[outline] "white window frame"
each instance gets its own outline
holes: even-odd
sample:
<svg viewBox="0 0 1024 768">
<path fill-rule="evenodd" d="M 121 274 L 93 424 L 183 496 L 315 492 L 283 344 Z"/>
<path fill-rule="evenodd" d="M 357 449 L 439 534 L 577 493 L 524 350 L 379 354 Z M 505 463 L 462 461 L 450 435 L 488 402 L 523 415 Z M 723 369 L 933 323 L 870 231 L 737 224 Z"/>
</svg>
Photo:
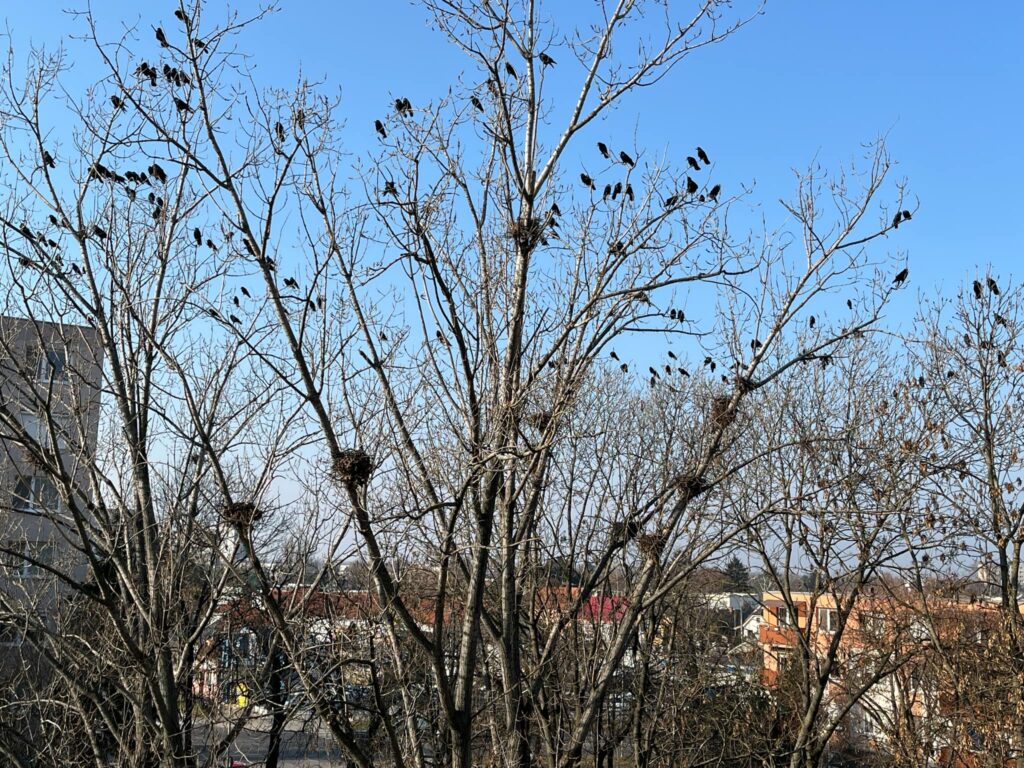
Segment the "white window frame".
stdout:
<svg viewBox="0 0 1024 768">
<path fill-rule="evenodd" d="M 52 490 L 52 499 L 54 503 L 53 512 L 58 511 L 61 502 L 56 490 L 47 478 L 36 476 L 19 478 L 15 486 L 11 507 L 16 513 L 31 514 L 39 514 L 47 509 L 45 494 L 47 486 Z M 19 495 L 21 483 L 28 480 L 28 497 Z"/>
<path fill-rule="evenodd" d="M 817 625 L 818 631 L 833 634 L 838 631 L 839 623 L 839 613 L 837 609 L 828 607 L 817 607 Z"/>
</svg>

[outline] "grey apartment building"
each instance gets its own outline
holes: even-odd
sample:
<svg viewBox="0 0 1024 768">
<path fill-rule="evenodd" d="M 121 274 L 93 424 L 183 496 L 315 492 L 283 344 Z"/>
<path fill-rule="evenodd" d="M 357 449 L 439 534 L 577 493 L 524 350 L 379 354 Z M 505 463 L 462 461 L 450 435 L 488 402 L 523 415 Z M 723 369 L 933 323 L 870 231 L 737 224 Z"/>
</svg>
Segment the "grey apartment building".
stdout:
<svg viewBox="0 0 1024 768">
<path fill-rule="evenodd" d="M 82 540 L 75 526 L 81 525 L 94 493 L 89 466 L 94 466 L 99 428 L 102 361 L 96 330 L 88 327 L 0 316 L 0 645 L 18 645 L 23 639 L 18 617 L 28 611 L 44 617 L 61 595 L 61 581 L 51 568 L 79 581 L 84 575 L 85 561 L 73 543 Z"/>
</svg>

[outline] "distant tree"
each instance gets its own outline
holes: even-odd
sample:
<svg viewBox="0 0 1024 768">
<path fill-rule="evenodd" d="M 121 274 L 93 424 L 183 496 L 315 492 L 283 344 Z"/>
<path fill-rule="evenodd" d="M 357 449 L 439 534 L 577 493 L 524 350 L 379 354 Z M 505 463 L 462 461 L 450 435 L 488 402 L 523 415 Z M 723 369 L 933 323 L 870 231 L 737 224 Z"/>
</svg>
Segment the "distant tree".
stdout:
<svg viewBox="0 0 1024 768">
<path fill-rule="evenodd" d="M 749 591 L 751 588 L 749 568 L 741 562 L 737 556 L 733 555 L 731 559 L 728 561 L 724 570 L 725 582 L 725 586 L 728 591 L 743 592 Z"/>
</svg>

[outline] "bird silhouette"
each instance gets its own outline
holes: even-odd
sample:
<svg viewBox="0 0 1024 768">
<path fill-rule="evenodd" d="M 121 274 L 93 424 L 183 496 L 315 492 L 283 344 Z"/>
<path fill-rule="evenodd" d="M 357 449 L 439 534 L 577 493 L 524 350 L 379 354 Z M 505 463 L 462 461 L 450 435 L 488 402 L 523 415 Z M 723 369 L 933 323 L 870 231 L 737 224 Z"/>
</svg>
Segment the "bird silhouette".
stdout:
<svg viewBox="0 0 1024 768">
<path fill-rule="evenodd" d="M 116 95 L 111 95 L 110 100 L 115 110 L 121 110 L 125 109 L 125 105 L 123 101 L 120 97 Z"/>
<path fill-rule="evenodd" d="M 169 44 L 161 27 L 155 27 L 155 36 L 159 44 L 163 47 L 169 47 Z"/>
<path fill-rule="evenodd" d="M 233 303 L 236 307 L 240 307 L 240 301 L 237 295 L 232 297 L 232 301 Z"/>
<path fill-rule="evenodd" d="M 514 79 L 518 79 L 516 71 L 510 62 L 505 61 L 505 70 L 509 76 L 510 76 Z"/>
<path fill-rule="evenodd" d="M 987 285 L 991 293 L 997 296 L 1000 295 L 1000 290 L 995 280 L 991 277 L 987 277 L 986 280 Z"/>
<path fill-rule="evenodd" d="M 912 218 L 911 214 L 909 210 L 903 210 L 902 213 L 903 220 L 909 220 Z"/>
<path fill-rule="evenodd" d="M 285 140 L 285 132 L 282 123 L 279 121 L 275 123 L 274 128 L 275 132 L 278 142 L 283 144 Z"/>
<path fill-rule="evenodd" d="M 303 109 L 300 108 L 295 111 L 294 116 L 295 122 L 297 126 L 300 131 L 305 131 L 305 113 Z"/>
<path fill-rule="evenodd" d="M 983 292 L 982 284 L 977 280 L 973 280 L 973 291 L 976 299 L 981 299 Z"/>
<path fill-rule="evenodd" d="M 624 363 L 623 362 L 620 366 L 620 370 L 624 373 L 628 372 L 628 364 Z"/>
<path fill-rule="evenodd" d="M 698 146 L 696 149 L 697 155 L 700 161 L 707 165 L 711 163 L 708 156 L 702 147 Z"/>
<path fill-rule="evenodd" d="M 677 357 L 676 354 L 671 350 L 667 350 L 667 354 L 669 358 L 674 360 L 678 358 Z"/>
<path fill-rule="evenodd" d="M 285 286 L 290 288 L 297 289 L 298 284 L 296 279 L 288 277 L 283 280 Z"/>
<path fill-rule="evenodd" d="M 616 199 L 618 195 L 622 192 L 622 186 L 621 182 L 617 182 L 613 190 L 612 199 Z"/>
<path fill-rule="evenodd" d="M 625 195 L 629 198 L 630 202 L 634 202 L 634 193 L 631 184 L 627 184 L 625 188 Z"/>
<path fill-rule="evenodd" d="M 474 95 L 470 97 L 470 101 L 473 107 L 477 109 L 478 111 L 483 112 L 484 108 L 483 104 L 477 96 Z"/>
<path fill-rule="evenodd" d="M 243 286 L 240 287 L 240 293 L 247 298 L 251 298 L 251 295 L 247 288 Z"/>
<path fill-rule="evenodd" d="M 236 315 L 232 314 L 229 314 L 229 320 L 233 323 L 237 325 L 241 325 L 241 321 Z"/>
<path fill-rule="evenodd" d="M 436 329 L 435 335 L 439 343 L 446 347 L 450 346 L 450 343 L 440 329 Z"/>
<path fill-rule="evenodd" d="M 602 156 L 606 159 L 610 159 L 610 153 L 608 148 L 606 144 L 602 142 L 598 141 L 597 146 Z"/>
<path fill-rule="evenodd" d="M 218 312 L 214 309 L 211 308 L 207 309 L 207 314 L 211 317 L 219 320 L 220 317 Z"/>
<path fill-rule="evenodd" d="M 94 225 L 93 232 L 97 238 L 104 241 L 107 237 L 107 232 L 102 228 L 98 225 Z"/>
<path fill-rule="evenodd" d="M 593 179 L 585 173 L 581 173 L 580 176 L 581 182 L 592 190 L 596 190 L 596 186 Z"/>
<path fill-rule="evenodd" d="M 538 57 L 544 67 L 554 65 L 556 62 L 551 56 L 544 52 L 538 53 Z"/>
<path fill-rule="evenodd" d="M 904 269 L 897 273 L 893 280 L 893 285 L 899 286 L 903 284 L 907 278 L 909 274 L 908 268 L 904 268 Z"/>
<path fill-rule="evenodd" d="M 42 155 L 44 166 L 51 168 L 55 168 L 56 164 L 54 159 L 50 152 L 43 150 Z"/>
<path fill-rule="evenodd" d="M 161 183 L 166 183 L 168 176 L 162 167 L 156 163 L 153 163 L 148 169 L 149 173 Z"/>
<path fill-rule="evenodd" d="M 708 196 L 712 201 L 716 202 L 721 190 L 721 185 L 717 184 L 709 191 Z"/>
<path fill-rule="evenodd" d="M 899 226 L 902 216 L 902 211 L 897 211 L 893 218 L 891 226 L 895 229 Z"/>
<path fill-rule="evenodd" d="M 385 182 L 383 189 L 383 194 L 386 195 L 390 194 L 397 197 L 397 191 L 394 182 L 389 180 Z"/>
<path fill-rule="evenodd" d="M 613 349 L 610 353 L 610 355 L 611 359 L 619 361 L 620 359 L 617 354 Z"/>
<path fill-rule="evenodd" d="M 218 246 L 210 239 L 208 238 L 205 243 L 207 247 L 211 250 L 215 252 L 218 250 Z"/>
<path fill-rule="evenodd" d="M 374 122 L 375 129 L 382 139 L 386 139 L 387 135 L 386 131 L 382 122 L 379 119 Z"/>
<path fill-rule="evenodd" d="M 693 156 L 687 156 L 686 160 L 688 164 L 693 170 L 697 171 L 701 170 L 701 167 L 697 161 Z"/>
<path fill-rule="evenodd" d="M 668 208 L 674 207 L 678 201 L 678 197 L 676 195 L 672 195 L 665 199 L 665 207 Z M 674 309 L 673 311 L 673 317 L 674 315 Z"/>
<path fill-rule="evenodd" d="M 553 216 L 560 216 L 561 212 L 557 204 L 558 203 L 552 203 L 550 211 Z"/>
<path fill-rule="evenodd" d="M 690 373 L 684 368 L 680 367 L 676 370 L 678 370 L 679 374 L 683 376 L 688 377 L 690 376 Z"/>
<path fill-rule="evenodd" d="M 635 166 L 635 162 L 632 157 L 625 152 L 620 150 L 619 157 L 621 162 L 631 168 Z"/>
<path fill-rule="evenodd" d="M 174 12 L 175 17 L 184 22 L 186 18 L 182 10 L 177 8 Z"/>
<path fill-rule="evenodd" d="M 853 308 L 853 303 L 851 299 L 848 299 L 846 302 L 848 309 L 852 310 Z"/>
<path fill-rule="evenodd" d="M 649 366 L 649 371 L 652 375 L 652 376 L 657 378 L 659 375 L 655 368 L 653 366 Z"/>
<path fill-rule="evenodd" d="M 694 195 L 698 190 L 698 185 L 691 177 L 687 176 L 687 181 L 686 188 L 687 194 Z"/>
<path fill-rule="evenodd" d="M 606 201 L 611 194 L 612 188 L 611 184 L 606 184 L 604 188 L 603 193 L 602 199 Z"/>
<path fill-rule="evenodd" d="M 203 242 L 202 234 L 200 229 L 197 227 L 193 229 L 193 238 L 195 241 L 197 247 L 201 246 Z"/>
<path fill-rule="evenodd" d="M 814 328 L 816 323 L 816 319 L 815 316 L 811 315 L 809 319 L 809 326 L 810 328 Z"/>
</svg>

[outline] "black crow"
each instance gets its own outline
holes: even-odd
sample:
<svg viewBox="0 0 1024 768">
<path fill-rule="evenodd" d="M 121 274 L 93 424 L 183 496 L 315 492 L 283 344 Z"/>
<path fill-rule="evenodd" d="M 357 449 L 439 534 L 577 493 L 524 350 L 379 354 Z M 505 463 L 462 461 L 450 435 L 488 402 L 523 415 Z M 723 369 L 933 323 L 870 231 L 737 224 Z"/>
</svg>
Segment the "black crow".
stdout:
<svg viewBox="0 0 1024 768">
<path fill-rule="evenodd" d="M 240 290 L 241 294 L 247 298 L 251 298 L 251 295 L 247 288 L 241 285 Z"/>
<path fill-rule="evenodd" d="M 386 195 L 390 194 L 397 197 L 397 190 L 393 181 L 385 181 L 383 189 L 383 194 Z"/>
<path fill-rule="evenodd" d="M 622 186 L 621 182 L 617 182 L 613 190 L 612 199 L 616 199 L 619 194 L 620 194 L 622 190 Z"/>
<path fill-rule="evenodd" d="M 610 153 L 607 146 L 602 142 L 598 141 L 597 144 L 599 151 L 605 159 L 610 159 Z"/>
<path fill-rule="evenodd" d="M 542 65 L 547 66 L 553 65 L 557 62 L 549 55 L 547 53 L 541 52 L 538 56 L 539 60 L 541 61 Z"/>
<path fill-rule="evenodd" d="M 285 139 L 285 132 L 282 123 L 278 121 L 279 122 L 275 122 L 274 129 L 279 143 L 284 143 Z"/>
<path fill-rule="evenodd" d="M 590 176 L 585 173 L 581 173 L 580 176 L 581 182 L 586 186 L 595 191 L 596 186 L 593 180 Z"/>
<path fill-rule="evenodd" d="M 516 71 L 510 62 L 505 62 L 505 70 L 509 76 L 510 76 L 514 79 L 518 79 Z"/>
<path fill-rule="evenodd" d="M 612 186 L 610 184 L 606 184 L 603 191 L 603 200 L 607 200 L 610 195 L 612 190 Z"/>
<path fill-rule="evenodd" d="M 698 159 L 706 165 L 711 163 L 705 151 L 699 145 L 696 150 Z"/>
<path fill-rule="evenodd" d="M 665 200 L 665 207 L 670 208 L 675 206 L 679 198 L 675 195 L 672 195 Z"/>
<path fill-rule="evenodd" d="M 557 204 L 558 203 L 553 203 L 550 210 L 553 216 L 560 216 L 561 212 Z"/>
<path fill-rule="evenodd" d="M 161 27 L 157 27 L 155 30 L 155 36 L 157 40 L 162 47 L 169 47 L 167 40 L 163 31 Z"/>
<path fill-rule="evenodd" d="M 98 225 L 94 225 L 93 232 L 99 240 L 105 240 L 107 236 L 107 232 L 102 228 Z"/>
<path fill-rule="evenodd" d="M 203 242 L 202 234 L 200 229 L 197 227 L 193 229 L 193 237 L 195 241 L 197 247 L 201 246 Z"/>
<path fill-rule="evenodd" d="M 686 189 L 688 194 L 692 195 L 698 191 L 698 185 L 691 177 L 687 176 L 687 185 Z"/>
<path fill-rule="evenodd" d="M 688 166 L 697 171 L 701 170 L 701 167 L 697 161 L 693 156 L 689 156 L 685 159 L 687 159 Z"/>
<path fill-rule="evenodd" d="M 712 201 L 716 202 L 721 190 L 721 185 L 717 184 L 709 191 L 708 196 Z"/>
<path fill-rule="evenodd" d="M 374 122 L 375 129 L 382 139 L 386 139 L 387 135 L 386 131 L 382 122 L 379 119 Z"/>
<path fill-rule="evenodd" d="M 904 268 L 904 269 L 897 273 L 893 281 L 893 285 L 897 286 L 902 285 L 907 278 L 909 274 L 908 268 Z"/>
<path fill-rule="evenodd" d="M 290 288 L 297 289 L 298 285 L 297 281 L 294 278 L 288 277 L 283 280 L 285 286 Z"/>
<path fill-rule="evenodd" d="M 894 229 L 898 227 L 902 217 L 902 212 L 897 211 L 892 221 L 891 225 Z"/>
<path fill-rule="evenodd" d="M 632 168 L 635 166 L 635 162 L 632 157 L 625 152 L 621 150 L 619 156 L 621 162 Z"/>
<path fill-rule="evenodd" d="M 987 285 L 991 293 L 997 296 L 1001 294 L 998 286 L 995 280 L 991 277 L 987 277 L 986 280 Z"/>
<path fill-rule="evenodd" d="M 617 354 L 613 349 L 610 353 L 610 355 L 611 359 L 616 360 L 620 360 L 620 359 Z"/>
<path fill-rule="evenodd" d="M 47 151 L 43 149 L 42 156 L 44 166 L 51 168 L 55 168 L 56 164 L 54 159 L 52 155 Z"/>
<path fill-rule="evenodd" d="M 473 95 L 470 99 L 471 103 L 478 111 L 483 112 L 484 110 L 483 104 L 477 96 Z"/>
<path fill-rule="evenodd" d="M 973 291 L 976 299 L 981 299 L 983 291 L 982 284 L 977 280 L 973 280 Z"/>
<path fill-rule="evenodd" d="M 110 100 L 115 110 L 121 110 L 125 109 L 125 105 L 123 101 L 120 97 L 116 95 L 111 95 Z"/>
<path fill-rule="evenodd" d="M 233 323 L 237 325 L 241 325 L 241 320 L 236 316 L 233 314 L 229 314 L 229 320 Z"/>
<path fill-rule="evenodd" d="M 634 202 L 634 193 L 631 184 L 627 184 L 625 188 L 625 195 L 629 198 L 630 202 Z"/>
</svg>

